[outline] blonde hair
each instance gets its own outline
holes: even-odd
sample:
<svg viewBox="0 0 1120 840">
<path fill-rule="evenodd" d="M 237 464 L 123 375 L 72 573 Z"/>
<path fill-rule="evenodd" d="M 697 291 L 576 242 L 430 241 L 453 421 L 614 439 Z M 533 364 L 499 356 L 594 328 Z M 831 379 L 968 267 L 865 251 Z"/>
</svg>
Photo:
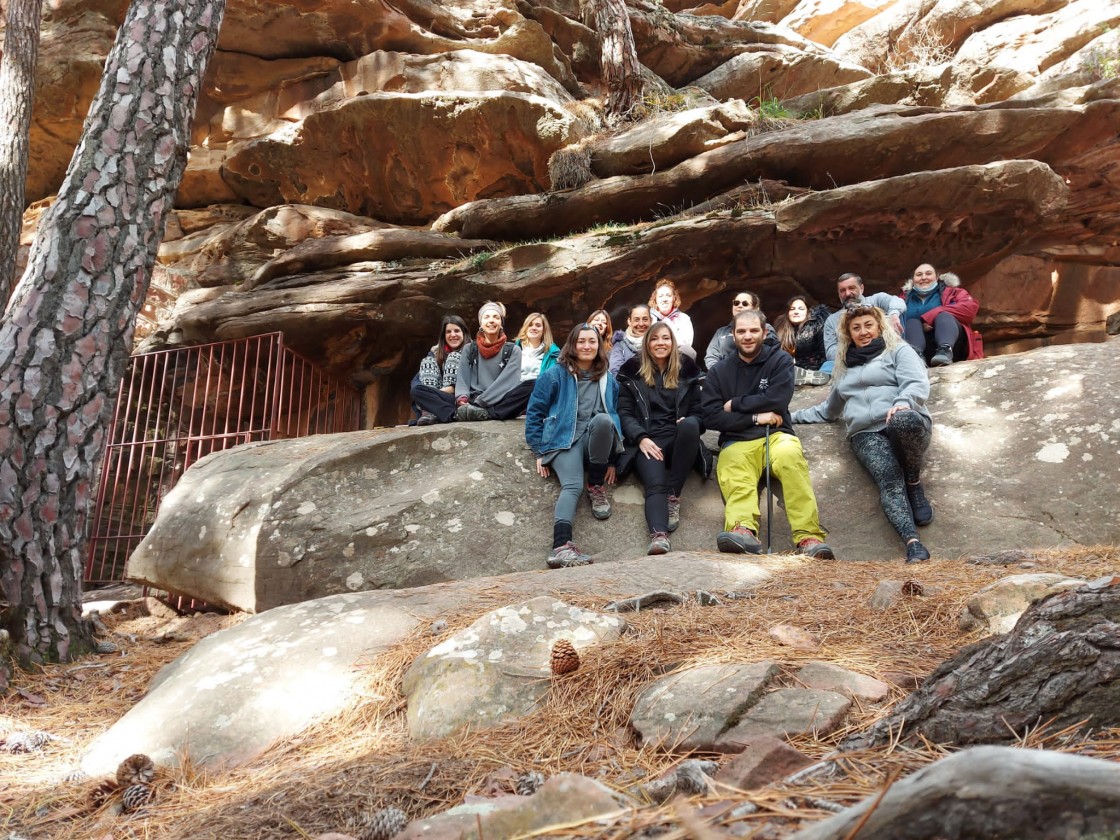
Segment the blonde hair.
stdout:
<svg viewBox="0 0 1120 840">
<path fill-rule="evenodd" d="M 662 329 L 668 331 L 671 339 L 671 351 L 663 375 L 663 385 L 666 389 L 675 390 L 679 384 L 681 363 L 676 337 L 669 325 L 664 322 L 658 322 L 649 329 L 643 338 L 639 374 L 647 386 L 654 387 L 656 379 L 656 374 L 660 369 L 652 357 L 649 347 L 652 337 L 657 330 Z"/>
<path fill-rule="evenodd" d="M 527 342 L 527 329 L 534 320 L 541 319 L 543 327 L 542 338 L 542 345 L 547 351 L 554 343 L 553 335 L 551 329 L 550 324 L 544 313 L 540 312 L 533 312 L 526 317 L 516 337 L 516 341 L 521 342 Z"/>
<path fill-rule="evenodd" d="M 850 323 L 854 318 L 868 316 L 874 317 L 880 329 L 880 336 L 884 341 L 885 348 L 888 352 L 901 343 L 902 339 L 887 319 L 886 313 L 881 309 L 875 306 L 867 304 L 861 304 L 844 310 L 839 321 L 837 353 L 834 365 L 833 376 L 833 382 L 838 381 L 846 369 L 846 355 L 851 343 L 849 328 Z"/>
</svg>

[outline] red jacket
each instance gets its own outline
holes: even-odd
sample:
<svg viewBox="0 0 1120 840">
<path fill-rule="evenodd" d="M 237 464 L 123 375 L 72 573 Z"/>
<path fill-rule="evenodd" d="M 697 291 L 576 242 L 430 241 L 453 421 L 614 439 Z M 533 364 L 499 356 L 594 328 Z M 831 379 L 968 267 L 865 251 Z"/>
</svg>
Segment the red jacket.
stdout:
<svg viewBox="0 0 1120 840">
<path fill-rule="evenodd" d="M 965 332 L 968 342 L 968 351 L 967 360 L 980 359 L 984 357 L 982 336 L 970 327 L 979 309 L 979 303 L 968 291 L 961 287 L 942 284 L 941 289 L 942 305 L 923 313 L 920 317 L 923 322 L 932 326 L 934 319 L 942 312 L 947 312 L 955 318 Z"/>
</svg>

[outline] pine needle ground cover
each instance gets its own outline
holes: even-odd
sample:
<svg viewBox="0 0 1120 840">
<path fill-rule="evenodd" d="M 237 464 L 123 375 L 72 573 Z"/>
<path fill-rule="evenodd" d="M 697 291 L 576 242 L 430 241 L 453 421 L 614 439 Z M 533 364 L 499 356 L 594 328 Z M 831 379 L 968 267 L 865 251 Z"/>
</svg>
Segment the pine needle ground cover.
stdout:
<svg viewBox="0 0 1120 840">
<path fill-rule="evenodd" d="M 826 661 L 852 670 L 905 684 L 904 675 L 923 676 L 979 634 L 959 631 L 957 619 L 971 594 L 1001 577 L 1026 572 L 1056 572 L 1093 579 L 1120 569 L 1120 549 L 1101 547 L 1027 553 L 1026 564 L 991 565 L 943 559 L 911 567 L 896 563 L 822 562 L 783 556 L 760 559 L 773 570 L 773 580 L 747 596 L 707 608 L 691 603 L 625 615 L 631 629 L 615 643 L 581 652 L 578 670 L 551 678 L 551 691 L 534 715 L 501 728 L 418 744 L 408 740 L 400 678 L 414 659 L 445 637 L 506 602 L 480 588 L 474 609 L 443 617 L 449 627 L 434 636 L 427 627 L 363 667 L 363 691 L 351 706 L 233 772 L 209 773 L 184 756 L 181 768 L 158 768 L 151 801 L 130 814 L 122 812 L 117 798 L 93 806 L 89 795 L 102 779 L 69 780 L 85 747 L 140 699 L 153 675 L 203 636 L 244 619 L 209 615 L 168 619 L 104 616 L 120 651 L 15 677 L 13 691 L 0 702 L 0 733 L 40 729 L 53 737 L 40 751 L 0 755 L 0 824 L 18 836 L 31 838 L 304 838 L 330 831 L 355 831 L 369 813 L 394 805 L 415 820 L 469 799 L 513 792 L 517 775 L 533 770 L 547 776 L 564 771 L 585 774 L 621 791 L 632 791 L 688 758 L 638 746 L 627 722 L 636 698 L 651 681 L 682 667 L 772 659 L 788 673 L 807 661 Z M 840 756 L 833 771 L 745 793 L 717 785 L 709 794 L 640 808 L 610 824 L 571 825 L 547 834 L 556 837 L 780 837 L 869 796 L 950 751 L 927 743 L 918 748 L 892 745 Z M 1120 730 L 1055 732 L 1043 725 L 1017 743 L 1120 760 Z M 854 705 L 846 729 L 824 738 L 800 737 L 791 744 L 817 761 L 829 757 L 845 734 L 871 724 L 908 692 L 896 686 L 887 702 L 875 708 Z M 905 596 L 885 612 L 870 608 L 870 597 L 882 579 L 916 580 L 925 594 Z M 819 636 L 821 648 L 809 652 L 778 644 L 768 633 L 777 624 L 790 624 Z M 587 609 L 602 609 L 603 600 L 557 589 L 550 593 Z"/>
</svg>

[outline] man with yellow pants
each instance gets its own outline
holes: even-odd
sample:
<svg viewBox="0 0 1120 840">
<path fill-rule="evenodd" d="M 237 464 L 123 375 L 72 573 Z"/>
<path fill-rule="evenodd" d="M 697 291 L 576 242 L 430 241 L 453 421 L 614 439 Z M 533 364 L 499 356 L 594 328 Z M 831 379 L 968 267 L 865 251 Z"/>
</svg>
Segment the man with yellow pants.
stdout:
<svg viewBox="0 0 1120 840">
<path fill-rule="evenodd" d="M 770 427 L 770 463 L 772 475 L 782 482 L 784 502 L 797 552 L 821 559 L 836 559 L 819 524 L 818 510 L 801 444 L 793 431 L 788 407 L 794 391 L 794 362 L 791 356 L 779 347 L 764 345 L 766 318 L 759 310 L 741 311 L 732 322 L 736 351 L 709 369 L 701 397 L 704 427 L 720 431 L 717 476 L 725 502 L 725 529 L 716 540 L 719 551 L 733 553 L 759 553 L 762 547 L 757 535 L 759 512 L 758 483 L 765 470 L 765 447 L 766 427 Z"/>
</svg>

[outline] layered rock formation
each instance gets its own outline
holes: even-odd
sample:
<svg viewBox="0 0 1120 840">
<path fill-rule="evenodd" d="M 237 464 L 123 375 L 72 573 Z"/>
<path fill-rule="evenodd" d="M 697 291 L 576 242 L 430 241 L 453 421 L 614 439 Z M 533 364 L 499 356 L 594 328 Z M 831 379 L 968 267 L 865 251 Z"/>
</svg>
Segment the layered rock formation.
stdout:
<svg viewBox="0 0 1120 840">
<path fill-rule="evenodd" d="M 679 285 L 703 340 L 727 318 L 727 292 L 746 286 L 759 293 L 770 316 L 795 291 L 835 304 L 834 277 L 856 269 L 873 290 L 895 290 L 919 261 L 956 271 L 983 306 L 978 322 L 991 351 L 1102 338 L 1120 311 L 1120 150 L 1118 146 L 1120 11 L 1113 3 L 1012 0 L 961 5 L 915 0 L 862 4 L 751 0 L 694 4 L 628 0 L 630 22 L 649 87 L 635 126 L 604 128 L 599 106 L 599 39 L 573 0 L 480 0 L 449 5 L 426 2 L 291 5 L 273 0 L 237 0 L 230 5 L 194 128 L 191 158 L 163 248 L 148 313 L 155 328 L 147 349 L 283 329 L 292 347 L 371 390 L 368 424 L 399 421 L 406 408 L 400 395 L 444 310 L 469 315 L 489 296 L 509 301 L 511 323 L 535 308 L 547 310 L 559 333 L 600 305 L 620 309 L 666 275 Z M 45 15 L 27 199 L 47 197 L 60 181 L 124 4 L 62 0 Z M 575 189 L 550 189 L 565 160 L 579 171 Z"/>
</svg>

